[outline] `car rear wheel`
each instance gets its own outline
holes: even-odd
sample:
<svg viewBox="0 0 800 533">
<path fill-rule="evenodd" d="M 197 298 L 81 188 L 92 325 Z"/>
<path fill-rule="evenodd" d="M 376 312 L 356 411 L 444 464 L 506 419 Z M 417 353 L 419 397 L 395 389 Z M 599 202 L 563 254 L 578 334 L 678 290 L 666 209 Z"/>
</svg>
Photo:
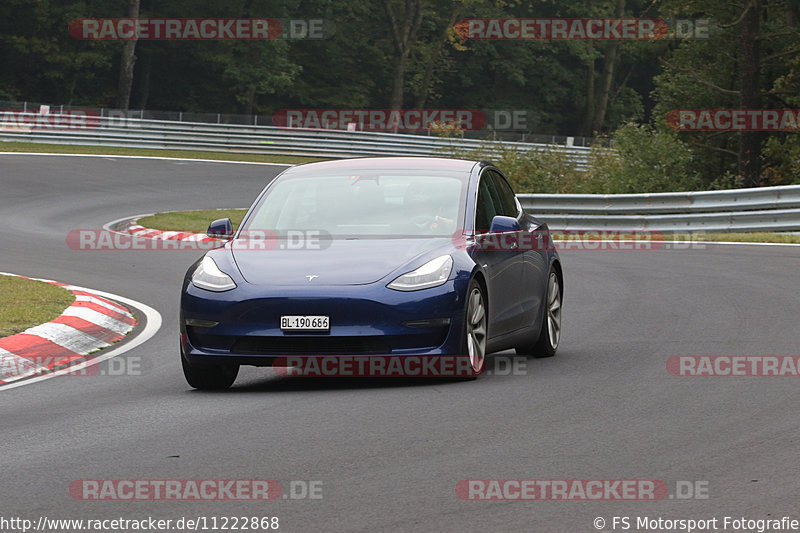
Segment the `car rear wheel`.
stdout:
<svg viewBox="0 0 800 533">
<path fill-rule="evenodd" d="M 562 331 L 562 304 L 563 298 L 560 281 L 555 268 L 551 267 L 548 279 L 545 306 L 545 311 L 539 336 L 536 342 L 530 345 L 515 348 L 518 354 L 532 355 L 536 357 L 549 357 L 554 356 L 559 345 Z"/>
<path fill-rule="evenodd" d="M 469 377 L 475 378 L 484 373 L 487 336 L 487 318 L 484 294 L 478 282 L 473 279 L 470 283 L 467 295 L 464 330 L 464 336 L 462 344 L 462 356 L 468 359 Z"/>
<path fill-rule="evenodd" d="M 238 374 L 239 368 L 238 364 L 219 365 L 215 364 L 193 364 L 187 361 L 185 357 L 181 353 L 181 359 L 184 375 L 187 382 L 191 387 L 201 390 L 219 390 L 229 388 L 234 382 Z"/>
</svg>

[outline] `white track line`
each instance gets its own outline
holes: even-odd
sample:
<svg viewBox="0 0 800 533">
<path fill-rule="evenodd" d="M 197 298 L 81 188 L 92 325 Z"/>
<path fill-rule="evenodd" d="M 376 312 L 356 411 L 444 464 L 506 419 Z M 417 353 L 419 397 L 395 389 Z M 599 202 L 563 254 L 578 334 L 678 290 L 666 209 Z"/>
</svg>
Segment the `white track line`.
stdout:
<svg viewBox="0 0 800 533">
<path fill-rule="evenodd" d="M 39 156 L 62 157 L 86 157 L 118 159 L 138 159 L 168 161 L 177 161 L 207 163 L 240 164 L 271 166 L 280 166 L 287 167 L 294 166 L 293 164 L 279 163 L 242 161 L 218 160 L 183 158 L 148 156 L 122 155 L 104 154 L 72 154 L 50 153 L 7 152 L 0 152 L 0 156 L 12 156 L 16 155 L 23 156 Z"/>
</svg>

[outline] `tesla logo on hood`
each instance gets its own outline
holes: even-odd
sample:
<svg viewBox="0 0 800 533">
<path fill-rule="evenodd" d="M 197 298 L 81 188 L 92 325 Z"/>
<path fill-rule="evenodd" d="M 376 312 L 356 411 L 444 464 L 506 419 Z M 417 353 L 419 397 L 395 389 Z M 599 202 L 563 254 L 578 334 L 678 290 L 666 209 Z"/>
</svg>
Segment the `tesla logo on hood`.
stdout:
<svg viewBox="0 0 800 533">
<path fill-rule="evenodd" d="M 308 279 L 309 282 L 318 277 L 320 276 L 313 274 L 310 275 L 308 275 L 304 276 Z"/>
</svg>

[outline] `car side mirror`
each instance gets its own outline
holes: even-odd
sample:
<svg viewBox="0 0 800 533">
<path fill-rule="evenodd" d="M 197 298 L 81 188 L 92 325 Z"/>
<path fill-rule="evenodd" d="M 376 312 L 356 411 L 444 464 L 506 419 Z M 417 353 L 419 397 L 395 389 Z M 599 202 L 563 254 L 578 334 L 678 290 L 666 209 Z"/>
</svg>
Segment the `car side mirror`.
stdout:
<svg viewBox="0 0 800 533">
<path fill-rule="evenodd" d="M 206 232 L 209 237 L 224 239 L 228 239 L 232 237 L 234 233 L 232 223 L 229 217 L 228 218 L 220 219 L 211 222 Z"/>
<path fill-rule="evenodd" d="M 503 233 L 520 231 L 521 227 L 517 219 L 506 216 L 498 215 L 493 217 L 490 228 L 490 233 Z"/>
</svg>

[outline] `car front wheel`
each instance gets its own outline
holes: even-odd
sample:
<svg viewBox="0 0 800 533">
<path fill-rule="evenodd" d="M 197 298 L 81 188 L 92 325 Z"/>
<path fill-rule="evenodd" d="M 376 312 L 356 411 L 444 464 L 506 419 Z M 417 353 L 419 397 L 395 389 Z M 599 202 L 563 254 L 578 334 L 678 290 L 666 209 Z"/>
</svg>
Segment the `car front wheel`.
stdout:
<svg viewBox="0 0 800 533">
<path fill-rule="evenodd" d="M 234 382 L 238 374 L 239 369 L 239 365 L 235 364 L 222 365 L 212 364 L 191 364 L 181 353 L 181 359 L 184 375 L 187 382 L 191 387 L 201 390 L 219 390 L 229 388 Z"/>
<path fill-rule="evenodd" d="M 487 340 L 487 316 L 484 295 L 478 282 L 473 279 L 470 283 L 467 295 L 462 348 L 462 357 L 467 358 L 469 373 L 467 377 L 476 378 L 484 372 Z"/>
</svg>

